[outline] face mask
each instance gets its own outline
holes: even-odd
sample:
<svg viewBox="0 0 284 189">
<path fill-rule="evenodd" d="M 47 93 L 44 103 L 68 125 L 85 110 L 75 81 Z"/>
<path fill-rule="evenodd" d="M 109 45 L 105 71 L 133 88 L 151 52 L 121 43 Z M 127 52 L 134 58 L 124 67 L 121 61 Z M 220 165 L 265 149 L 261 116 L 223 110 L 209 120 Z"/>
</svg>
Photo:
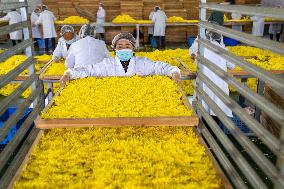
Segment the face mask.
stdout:
<svg viewBox="0 0 284 189">
<path fill-rule="evenodd" d="M 123 49 L 121 50 L 116 50 L 116 56 L 122 61 L 126 61 L 130 60 L 133 56 L 133 50 L 129 49 Z"/>
<path fill-rule="evenodd" d="M 74 38 L 70 40 L 65 40 L 66 44 L 70 45 L 76 41 L 76 39 Z"/>
</svg>

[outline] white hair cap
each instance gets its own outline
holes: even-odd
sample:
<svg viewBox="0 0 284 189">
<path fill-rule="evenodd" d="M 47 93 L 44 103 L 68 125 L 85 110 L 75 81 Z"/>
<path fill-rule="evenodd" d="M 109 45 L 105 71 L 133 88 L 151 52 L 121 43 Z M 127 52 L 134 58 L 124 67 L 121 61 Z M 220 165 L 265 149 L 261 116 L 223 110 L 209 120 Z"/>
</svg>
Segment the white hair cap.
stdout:
<svg viewBox="0 0 284 189">
<path fill-rule="evenodd" d="M 86 24 L 82 26 L 79 33 L 79 37 L 82 38 L 87 37 L 85 36 L 95 37 L 96 35 L 96 26 L 94 25 Z"/>
<path fill-rule="evenodd" d="M 117 35 L 113 38 L 111 47 L 114 49 L 115 48 L 118 41 L 122 39 L 128 40 L 135 48 L 135 41 L 136 43 L 135 39 L 131 33 L 121 33 Z"/>
<path fill-rule="evenodd" d="M 62 26 L 60 34 L 62 37 L 65 33 L 69 32 L 74 33 L 74 28 L 70 25 L 65 25 L 63 26 Z"/>
</svg>

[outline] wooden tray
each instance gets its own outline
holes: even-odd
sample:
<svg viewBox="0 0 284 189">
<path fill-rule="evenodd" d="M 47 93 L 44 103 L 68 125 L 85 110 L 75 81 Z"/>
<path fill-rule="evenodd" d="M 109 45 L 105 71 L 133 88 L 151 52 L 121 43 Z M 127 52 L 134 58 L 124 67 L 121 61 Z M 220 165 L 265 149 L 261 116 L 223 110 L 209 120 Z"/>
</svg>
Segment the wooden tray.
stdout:
<svg viewBox="0 0 284 189">
<path fill-rule="evenodd" d="M 194 111 L 193 111 L 192 116 L 172 116 L 150 117 L 110 117 L 88 118 L 70 118 L 48 119 L 42 119 L 39 115 L 35 121 L 36 127 L 41 129 L 62 128 L 68 128 L 91 127 L 111 127 L 134 126 L 197 126 L 199 122 L 199 118 L 197 116 Z M 187 108 L 193 110 L 186 97 L 180 86 L 178 86 L 180 93 L 181 91 L 184 104 Z M 48 110 L 54 103 L 54 99 L 44 108 L 43 112 Z M 55 95 L 53 99 L 58 96 L 63 88 L 61 88 Z"/>
</svg>

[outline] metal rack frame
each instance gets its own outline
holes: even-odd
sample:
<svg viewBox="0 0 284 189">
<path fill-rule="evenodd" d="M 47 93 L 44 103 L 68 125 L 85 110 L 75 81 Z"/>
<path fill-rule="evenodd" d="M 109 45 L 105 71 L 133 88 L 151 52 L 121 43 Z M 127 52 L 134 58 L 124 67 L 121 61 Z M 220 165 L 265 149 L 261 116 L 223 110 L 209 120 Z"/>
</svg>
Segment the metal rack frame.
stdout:
<svg viewBox="0 0 284 189">
<path fill-rule="evenodd" d="M 241 94 L 258 108 L 259 112 L 262 111 L 267 114 L 281 126 L 281 130 L 280 139 L 277 138 L 266 129 L 255 119 L 246 113 L 239 104 L 238 104 L 226 94 L 214 83 L 205 75 L 200 71 L 198 71 L 197 78 L 197 84 L 195 88 L 198 100 L 195 108 L 199 115 L 204 121 L 199 126 L 200 133 L 209 144 L 216 158 L 223 168 L 234 188 L 249 188 L 242 178 L 243 175 L 248 181 L 250 186 L 254 188 L 269 188 L 267 186 L 244 156 L 238 150 L 228 137 L 221 129 L 210 115 L 206 111 L 203 107 L 201 102 L 204 101 L 214 112 L 224 125 L 229 130 L 236 141 L 245 149 L 247 153 L 272 182 L 275 188 L 284 188 L 284 111 L 260 95 L 254 92 L 226 72 L 204 57 L 204 48 L 208 49 L 221 56 L 231 63 L 239 66 L 264 83 L 267 83 L 279 96 L 284 97 L 284 80 L 281 76 L 277 75 L 251 64 L 242 58 L 238 57 L 227 51 L 209 42 L 205 36 L 205 30 L 213 31 L 228 37 L 233 38 L 247 44 L 271 51 L 279 54 L 284 55 L 284 45 L 267 39 L 252 36 L 252 35 L 240 32 L 221 26 L 207 22 L 206 15 L 207 9 L 218 11 L 263 16 L 280 19 L 284 19 L 284 9 L 280 9 L 263 7 L 255 7 L 240 5 L 225 5 L 210 3 L 206 3 L 206 0 L 200 0 L 199 45 L 198 64 L 206 67 L 225 81 L 232 85 Z M 274 165 L 249 139 L 232 121 L 204 91 L 201 87 L 205 85 L 210 88 L 254 133 L 277 157 L 277 165 Z M 229 154 L 234 164 L 227 158 L 225 154 Z M 233 165 L 237 165 L 238 169 Z M 205 121 L 208 127 L 205 126 Z"/>
<path fill-rule="evenodd" d="M 0 141 L 3 140 L 17 122 L 21 119 L 23 115 L 31 105 L 33 105 L 33 109 L 25 120 L 21 125 L 13 138 L 3 149 L 0 154 L 0 188 L 7 188 L 21 164 L 40 130 L 34 127 L 33 123 L 35 119 L 44 106 L 44 102 L 43 83 L 39 79 L 37 74 L 35 73 L 33 53 L 32 54 L 33 46 L 31 38 L 31 28 L 30 21 L 27 16 L 27 6 L 28 8 L 27 0 L 20 0 L 23 2 L 9 3 L 0 3 L 0 11 L 4 10 L 21 9 L 22 18 L 22 22 L 7 26 L 1 27 L 0 34 L 1 35 L 22 29 L 24 30 L 24 40 L 20 43 L 8 49 L 0 54 L 0 62 L 18 53 L 25 51 L 28 58 L 22 63 L 6 74 L 0 77 L 0 88 L 1 88 L 14 81 L 17 76 L 27 68 L 29 71 L 29 76 L 27 80 L 21 82 L 20 86 L 10 95 L 0 102 L 0 115 L 2 115 L 12 104 L 16 102 L 23 92 L 30 87 L 32 88 L 32 93 L 17 106 L 17 109 L 13 115 L 9 117 L 0 130 Z"/>
</svg>

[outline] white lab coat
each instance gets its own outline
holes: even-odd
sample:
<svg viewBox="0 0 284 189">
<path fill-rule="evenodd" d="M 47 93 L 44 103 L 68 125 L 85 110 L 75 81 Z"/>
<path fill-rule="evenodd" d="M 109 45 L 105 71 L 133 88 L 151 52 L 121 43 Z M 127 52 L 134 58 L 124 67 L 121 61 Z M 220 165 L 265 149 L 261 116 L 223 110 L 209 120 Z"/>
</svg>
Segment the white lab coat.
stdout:
<svg viewBox="0 0 284 189">
<path fill-rule="evenodd" d="M 281 33 L 281 24 L 270 24 L 269 29 L 269 34 L 274 34 L 272 35 L 277 34 Z"/>
<path fill-rule="evenodd" d="M 154 26 L 149 26 L 148 29 L 148 34 L 149 34 L 153 35 L 154 33 Z M 152 20 L 153 16 L 155 12 L 156 11 L 152 11 L 149 16 L 149 20 Z"/>
<path fill-rule="evenodd" d="M 206 48 L 204 50 L 204 57 L 209 60 L 224 71 L 227 71 L 227 68 L 233 69 L 234 67 L 233 63 L 228 62 L 221 56 Z M 229 95 L 229 90 L 227 82 L 226 82 L 212 71 L 205 66 L 204 65 L 200 65 L 200 71 L 206 76 L 214 83 L 224 92 L 228 95 Z M 203 89 L 206 93 L 220 108 L 227 116 L 232 117 L 233 117 L 231 109 L 220 100 L 217 95 L 216 95 L 211 91 L 209 87 L 207 87 L 203 82 L 202 87 Z M 202 104 L 206 111 L 211 115 L 215 115 L 214 113 L 202 99 Z M 217 42 L 213 41 L 212 44 L 225 48 L 225 46 L 221 45 Z"/>
<path fill-rule="evenodd" d="M 251 19 L 253 22 L 252 35 L 257 36 L 263 36 L 264 30 L 264 18 L 262 17 L 257 16 L 253 16 L 252 18 L 251 16 Z"/>
<path fill-rule="evenodd" d="M 11 25 L 17 23 L 22 22 L 22 18 L 20 14 L 16 11 L 12 11 L 10 12 L 5 16 L 1 18 L 0 17 L 0 21 L 8 21 L 10 26 Z M 18 31 L 11 32 L 10 35 L 10 39 L 13 40 L 22 40 L 23 37 L 22 30 L 16 30 Z"/>
<path fill-rule="evenodd" d="M 194 42 L 189 49 L 189 54 L 190 56 L 194 55 L 197 56 L 198 50 L 198 44 L 197 39 L 198 41 L 198 35 L 197 37 L 194 41 Z"/>
<path fill-rule="evenodd" d="M 68 68 L 72 68 L 83 67 L 90 64 L 95 64 L 100 62 L 105 58 L 111 57 L 104 41 L 93 38 L 93 37 L 88 36 L 84 38 L 77 41 L 70 46 L 67 57 L 66 56 L 65 66 Z"/>
<path fill-rule="evenodd" d="M 36 26 L 37 25 L 41 24 L 43 29 L 43 38 L 53 38 L 57 37 L 56 31 L 55 29 L 55 25 L 54 23 L 56 19 L 53 13 L 47 10 L 45 10 L 41 13 L 40 14 L 39 18 L 36 22 Z"/>
<path fill-rule="evenodd" d="M 232 13 L 231 16 L 233 20 L 240 20 L 242 16 L 241 14 L 237 13 Z M 238 31 L 242 32 L 242 25 L 232 25 L 232 29 Z"/>
<path fill-rule="evenodd" d="M 42 34 L 40 30 L 40 27 L 34 23 L 36 23 L 36 22 L 39 18 L 39 16 L 34 12 L 32 12 L 31 15 L 32 32 L 32 38 L 42 38 Z"/>
<path fill-rule="evenodd" d="M 112 58 L 114 57 L 107 58 L 103 60 L 103 61 L 97 64 L 92 64 L 85 67 L 70 69 L 68 71 L 70 74 L 71 79 L 81 78 L 93 76 L 130 76 L 137 75 L 141 76 L 152 75 L 165 75 L 170 76 L 175 72 L 181 73 L 178 67 L 174 66 L 172 66 L 163 62 L 154 62 L 144 57 L 135 57 L 135 56 L 131 58 L 131 59 L 126 73 L 118 57 Z"/>
<path fill-rule="evenodd" d="M 153 15 L 152 21 L 154 22 L 154 32 L 153 36 L 165 36 L 166 23 L 167 17 L 164 11 L 160 10 L 156 11 Z"/>
<path fill-rule="evenodd" d="M 101 7 L 99 7 L 99 10 L 97 12 L 97 16 L 96 25 L 97 23 L 96 32 L 99 33 L 105 33 L 105 28 L 103 26 L 104 22 L 105 24 L 105 19 L 106 15 L 105 10 Z"/>
<path fill-rule="evenodd" d="M 68 51 L 65 39 L 63 38 L 65 37 L 61 37 L 60 39 L 59 37 L 58 43 L 53 53 L 52 59 L 55 60 L 58 58 L 62 58 L 66 59 Z M 80 39 L 78 35 L 75 35 L 75 40 L 78 41 Z"/>
</svg>

